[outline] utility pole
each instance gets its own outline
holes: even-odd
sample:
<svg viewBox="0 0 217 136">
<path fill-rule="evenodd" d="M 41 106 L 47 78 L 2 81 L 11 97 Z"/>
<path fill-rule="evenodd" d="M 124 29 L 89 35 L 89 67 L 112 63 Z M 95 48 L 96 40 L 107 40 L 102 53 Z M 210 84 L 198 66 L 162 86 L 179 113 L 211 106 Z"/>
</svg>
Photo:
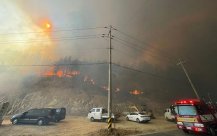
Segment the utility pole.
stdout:
<svg viewBox="0 0 217 136">
<path fill-rule="evenodd" d="M 108 75 L 109 73 L 108 78 L 108 117 L 109 115 L 108 123 L 108 130 L 111 131 L 112 123 L 112 117 L 111 119 L 112 115 L 112 44 L 111 46 L 112 42 L 111 44 L 112 40 L 111 42 L 112 38 L 112 26 L 109 26 L 109 68 Z"/>
<path fill-rule="evenodd" d="M 190 78 L 189 73 L 188 75 L 186 68 L 185 70 L 184 64 L 185 62 L 181 60 L 179 60 L 179 63 L 178 61 L 177 65 L 181 65 L 182 68 L 186 76 L 187 77 L 190 84 L 198 100 L 199 98 L 200 100 L 200 98 L 196 89 Z"/>
</svg>

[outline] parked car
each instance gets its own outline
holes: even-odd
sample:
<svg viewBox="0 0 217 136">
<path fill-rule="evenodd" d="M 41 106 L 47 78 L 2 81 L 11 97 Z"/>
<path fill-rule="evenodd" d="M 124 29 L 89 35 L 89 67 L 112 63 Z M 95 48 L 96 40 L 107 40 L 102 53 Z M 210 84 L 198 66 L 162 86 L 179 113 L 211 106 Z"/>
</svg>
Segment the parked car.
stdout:
<svg viewBox="0 0 217 136">
<path fill-rule="evenodd" d="M 129 121 L 135 121 L 139 123 L 144 122 L 149 122 L 151 119 L 150 115 L 144 114 L 146 113 L 137 112 L 133 112 L 131 113 L 126 116 L 126 120 Z"/>
<path fill-rule="evenodd" d="M 55 122 L 58 122 L 64 119 L 65 119 L 66 113 L 66 108 L 55 108 L 55 112 L 54 119 Z"/>
<path fill-rule="evenodd" d="M 107 110 L 102 107 L 98 107 L 100 108 L 93 108 L 89 111 L 88 115 L 88 119 L 90 119 L 90 121 L 94 121 L 97 120 L 101 121 L 105 121 L 109 118 Z M 111 116 L 112 119 L 115 119 L 115 117 L 113 113 Z"/>
<path fill-rule="evenodd" d="M 43 109 L 31 109 L 23 113 L 17 114 L 13 116 L 12 116 L 11 120 L 12 124 L 24 123 L 29 124 L 38 124 L 39 126 L 44 125 L 46 125 L 50 123 L 53 119 L 55 115 L 55 114 L 54 110 L 46 108 L 41 108 Z"/>
</svg>

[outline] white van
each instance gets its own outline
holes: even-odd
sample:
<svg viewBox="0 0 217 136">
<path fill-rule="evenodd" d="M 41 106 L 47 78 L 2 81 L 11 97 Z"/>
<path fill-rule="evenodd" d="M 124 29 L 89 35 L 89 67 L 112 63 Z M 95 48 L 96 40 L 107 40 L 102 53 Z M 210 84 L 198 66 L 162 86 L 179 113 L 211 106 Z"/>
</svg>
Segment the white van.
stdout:
<svg viewBox="0 0 217 136">
<path fill-rule="evenodd" d="M 102 107 L 98 107 L 100 108 L 93 108 L 89 111 L 88 115 L 88 119 L 90 119 L 90 121 L 100 120 L 101 121 L 105 121 L 109 118 L 107 110 Z M 111 116 L 111 118 L 113 118 L 114 120 L 115 117 L 113 113 Z"/>
</svg>

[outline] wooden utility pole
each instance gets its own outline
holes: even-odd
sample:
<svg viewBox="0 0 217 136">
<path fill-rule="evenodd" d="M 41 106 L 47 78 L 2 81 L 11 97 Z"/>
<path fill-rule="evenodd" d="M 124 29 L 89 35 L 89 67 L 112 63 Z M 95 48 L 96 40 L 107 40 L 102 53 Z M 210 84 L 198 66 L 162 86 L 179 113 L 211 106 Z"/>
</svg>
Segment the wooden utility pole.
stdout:
<svg viewBox="0 0 217 136">
<path fill-rule="evenodd" d="M 182 67 L 182 68 L 191 86 L 198 100 L 199 98 L 200 100 L 200 98 L 196 89 L 190 78 L 190 77 L 187 71 L 184 66 L 184 64 L 185 62 L 181 60 L 178 60 L 180 61 L 176 64 L 179 65 Z"/>
<path fill-rule="evenodd" d="M 109 29 L 109 69 L 108 74 L 109 72 L 108 79 L 108 117 L 109 115 L 108 124 L 108 130 L 111 131 L 112 123 L 112 44 L 111 46 L 112 42 L 111 44 L 112 36 L 112 31 L 111 33 L 112 29 L 112 26 L 110 26 Z"/>
</svg>

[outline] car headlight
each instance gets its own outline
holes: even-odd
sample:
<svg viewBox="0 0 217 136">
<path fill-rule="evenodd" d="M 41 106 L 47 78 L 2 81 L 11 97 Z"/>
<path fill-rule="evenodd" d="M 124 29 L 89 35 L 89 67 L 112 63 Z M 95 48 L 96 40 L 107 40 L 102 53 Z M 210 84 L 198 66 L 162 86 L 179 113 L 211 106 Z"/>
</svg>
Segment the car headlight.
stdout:
<svg viewBox="0 0 217 136">
<path fill-rule="evenodd" d="M 194 123 L 194 126 L 197 127 L 204 127 L 204 124 L 198 123 Z"/>
<path fill-rule="evenodd" d="M 183 125 L 183 122 L 177 122 L 177 125 Z"/>
</svg>

